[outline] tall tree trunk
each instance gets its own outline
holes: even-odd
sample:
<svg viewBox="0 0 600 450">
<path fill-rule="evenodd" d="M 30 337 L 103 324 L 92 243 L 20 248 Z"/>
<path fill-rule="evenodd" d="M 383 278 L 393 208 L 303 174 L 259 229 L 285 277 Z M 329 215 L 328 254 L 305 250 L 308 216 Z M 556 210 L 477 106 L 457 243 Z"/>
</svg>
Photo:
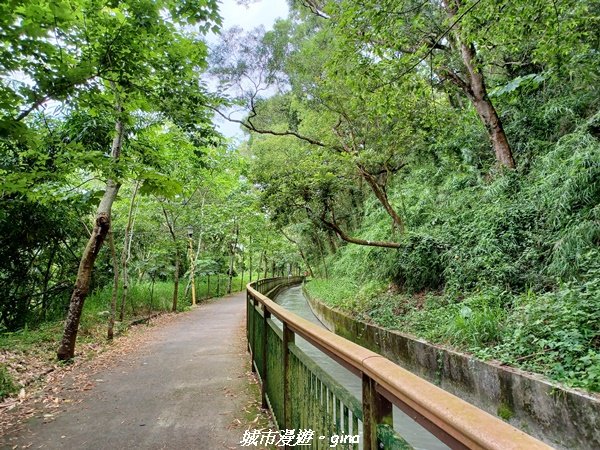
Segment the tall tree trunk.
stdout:
<svg viewBox="0 0 600 450">
<path fill-rule="evenodd" d="M 110 228 L 112 207 L 121 185 L 110 178 L 106 183 L 106 188 L 97 210 L 93 229 L 81 259 L 75 284 L 71 299 L 62 339 L 57 352 L 58 360 L 68 360 L 73 358 L 74 354 L 78 328 L 84 303 L 89 291 L 93 268 L 98 255 Z M 115 125 L 115 136 L 113 140 L 111 154 L 112 158 L 116 160 L 120 157 L 124 133 L 124 124 L 120 116 L 121 108 L 118 104 L 117 109 L 119 116 Z"/>
<path fill-rule="evenodd" d="M 516 166 L 511 147 L 502 125 L 500 118 L 488 95 L 484 76 L 481 69 L 477 67 L 477 51 L 472 43 L 464 42 L 460 35 L 459 28 L 455 28 L 452 34 L 455 45 L 459 47 L 460 55 L 466 70 L 466 81 L 451 70 L 446 70 L 444 75 L 446 76 L 465 93 L 475 108 L 487 131 L 495 153 L 497 163 L 502 166 L 514 169 Z M 461 0 L 444 0 L 444 6 L 450 18 L 455 17 L 461 4 Z"/>
<path fill-rule="evenodd" d="M 473 45 L 468 45 L 460 42 L 462 59 L 467 69 L 470 89 L 468 90 L 467 95 L 472 102 L 480 118 L 483 122 L 485 126 L 493 146 L 497 162 L 502 166 L 510 168 L 515 168 L 515 163 L 510 145 L 497 112 L 488 96 L 483 73 L 474 66 L 476 55 L 476 51 Z"/>
<path fill-rule="evenodd" d="M 317 245 L 321 259 L 324 270 L 325 275 L 325 279 L 328 279 L 328 270 L 324 254 L 323 247 L 321 240 L 317 233 L 315 231 L 314 236 L 315 234 L 315 240 L 317 243 Z"/>
<path fill-rule="evenodd" d="M 249 243 L 249 282 L 252 282 L 252 273 L 253 269 L 252 262 L 253 264 L 252 251 L 252 236 L 250 236 Z"/>
<path fill-rule="evenodd" d="M 127 223 L 125 231 L 124 242 L 121 257 L 121 262 L 123 283 L 123 287 L 120 305 L 119 320 L 123 322 L 126 302 L 129 285 L 128 266 L 128 262 L 130 258 L 130 253 L 132 238 L 133 218 L 133 214 L 136 196 L 139 188 L 139 179 L 135 184 L 133 192 L 130 201 Z"/>
<path fill-rule="evenodd" d="M 314 277 L 313 271 L 299 243 L 290 237 L 282 230 L 282 233 L 286 239 L 296 245 L 301 256 L 308 270 L 311 277 Z"/>
<path fill-rule="evenodd" d="M 113 288 L 111 298 L 108 326 L 107 333 L 107 339 L 112 340 L 114 336 L 114 327 L 116 311 L 116 307 L 119 283 L 119 263 L 118 265 L 114 241 L 114 234 L 112 228 L 109 231 L 109 245 L 111 254 L 111 258 L 113 265 L 114 277 Z"/>
<path fill-rule="evenodd" d="M 337 246 L 333 237 L 334 235 L 331 229 L 328 228 L 327 230 L 327 234 L 328 242 L 330 248 L 330 252 L 333 254 L 336 254 L 337 250 Z"/>
</svg>

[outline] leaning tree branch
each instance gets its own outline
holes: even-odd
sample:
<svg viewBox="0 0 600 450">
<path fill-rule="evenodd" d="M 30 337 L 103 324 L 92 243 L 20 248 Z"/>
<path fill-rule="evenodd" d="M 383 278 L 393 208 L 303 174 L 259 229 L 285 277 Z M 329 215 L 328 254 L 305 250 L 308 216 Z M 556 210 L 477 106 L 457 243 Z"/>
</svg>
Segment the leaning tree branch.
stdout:
<svg viewBox="0 0 600 450">
<path fill-rule="evenodd" d="M 320 220 L 326 226 L 337 234 L 339 238 L 347 242 L 359 245 L 368 246 L 388 248 L 393 248 L 397 249 L 401 247 L 400 243 L 388 241 L 376 241 L 366 240 L 349 236 L 335 223 L 328 220 L 322 217 Z"/>
<path fill-rule="evenodd" d="M 396 249 L 401 248 L 401 244 L 396 242 L 386 241 L 374 241 L 357 238 L 350 236 L 342 230 L 335 220 L 335 216 L 332 212 L 332 219 L 328 220 L 324 213 L 318 216 L 318 218 L 321 223 L 331 230 L 335 232 L 338 237 L 344 241 L 358 245 L 375 247 L 386 248 L 392 248 Z M 306 210 L 309 217 L 314 218 L 315 216 L 310 207 L 306 206 Z"/>
<path fill-rule="evenodd" d="M 235 119 L 224 113 L 217 108 L 209 105 L 205 105 L 210 109 L 226 120 L 230 121 L 230 122 L 239 124 L 248 130 L 256 133 L 277 136 L 292 136 L 310 144 L 324 148 L 331 148 L 337 151 L 344 151 L 341 147 L 324 143 L 320 141 L 291 130 L 281 131 L 282 132 L 259 128 L 250 120 L 243 120 Z M 256 115 L 253 111 L 252 118 Z"/>
</svg>

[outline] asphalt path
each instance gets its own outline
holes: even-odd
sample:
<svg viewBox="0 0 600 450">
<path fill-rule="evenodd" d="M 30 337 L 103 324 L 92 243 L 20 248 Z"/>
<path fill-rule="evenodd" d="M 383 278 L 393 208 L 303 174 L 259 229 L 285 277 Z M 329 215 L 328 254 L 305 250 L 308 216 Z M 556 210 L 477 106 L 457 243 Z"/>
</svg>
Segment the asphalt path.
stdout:
<svg viewBox="0 0 600 450">
<path fill-rule="evenodd" d="M 242 410 L 252 400 L 248 389 L 247 364 L 243 336 L 245 317 L 245 292 L 203 304 L 162 326 L 149 329 L 151 336 L 146 344 L 126 356 L 112 367 L 94 375 L 94 388 L 84 394 L 80 402 L 69 406 L 48 424 L 39 418 L 30 420 L 19 434 L 11 439 L 9 448 L 78 449 L 217 449 L 238 448 L 244 429 L 240 424 L 244 417 Z"/>
</svg>

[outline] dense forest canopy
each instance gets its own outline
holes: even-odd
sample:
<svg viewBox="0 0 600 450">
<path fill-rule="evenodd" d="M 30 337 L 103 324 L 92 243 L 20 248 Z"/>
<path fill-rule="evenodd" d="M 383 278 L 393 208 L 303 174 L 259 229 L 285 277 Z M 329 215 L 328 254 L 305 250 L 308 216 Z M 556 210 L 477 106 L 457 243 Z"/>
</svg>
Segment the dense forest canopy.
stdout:
<svg viewBox="0 0 600 450">
<path fill-rule="evenodd" d="M 192 301 L 190 283 L 200 283 L 199 291 L 240 289 L 245 279 L 304 271 L 316 278 L 307 286 L 310 293 L 369 320 L 594 390 L 600 390 L 600 2 L 595 0 L 291 1 L 289 17 L 276 22 L 272 30 L 221 29 L 216 1 L 20 1 L 0 5 L 0 136 L 1 166 L 0 327 L 9 332 L 68 317 L 58 357 L 71 359 L 86 297 L 93 292 L 88 311 L 107 311 L 109 324 L 127 314 L 156 309 L 180 309 Z M 243 143 L 232 143 L 215 130 L 213 117 L 228 117 L 248 133 Z M 219 43 L 209 50 L 204 35 L 219 32 Z M 244 108 L 244 118 L 230 117 L 230 110 Z M 219 79 L 219 87 L 211 92 L 209 79 Z"/>
<path fill-rule="evenodd" d="M 308 284 L 309 293 L 377 323 L 539 372 L 575 385 L 600 390 L 600 289 L 600 193 L 599 36 L 600 4 L 594 1 L 322 1 L 296 1 L 287 20 L 278 21 L 272 31 L 257 30 L 244 34 L 234 29 L 224 35 L 212 58 L 212 71 L 235 92 L 235 100 L 246 106 L 248 113 L 241 125 L 250 132 L 251 174 L 275 223 L 300 244 L 318 280 Z"/>
<path fill-rule="evenodd" d="M 108 315 L 110 338 L 114 321 L 155 309 L 179 309 L 192 301 L 190 281 L 197 282 L 200 298 L 240 289 L 250 276 L 279 273 L 297 268 L 298 257 L 284 238 L 271 237 L 268 215 L 258 207 L 255 189 L 248 180 L 248 165 L 244 157 L 215 130 L 209 105 L 219 100 L 206 89 L 207 46 L 204 34 L 218 31 L 220 21 L 216 2 L 145 1 L 93 2 L 86 1 L 10 2 L 0 5 L 0 75 L 2 82 L 0 101 L 1 201 L 0 285 L 4 293 L 0 308 L 0 328 L 11 332 L 68 316 L 59 355 L 62 360 L 72 357 L 85 299 L 90 292 L 97 292 L 85 318 Z"/>
</svg>

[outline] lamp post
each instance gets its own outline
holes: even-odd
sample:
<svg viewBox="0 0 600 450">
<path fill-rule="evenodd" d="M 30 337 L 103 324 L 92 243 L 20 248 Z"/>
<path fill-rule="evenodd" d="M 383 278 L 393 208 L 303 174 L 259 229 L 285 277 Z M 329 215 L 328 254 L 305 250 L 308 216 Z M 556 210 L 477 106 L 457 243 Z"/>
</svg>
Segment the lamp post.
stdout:
<svg viewBox="0 0 600 450">
<path fill-rule="evenodd" d="M 193 228 L 191 225 L 187 227 L 187 232 L 189 244 L 190 271 L 190 279 L 192 295 L 192 305 L 196 305 L 196 296 L 194 276 L 195 274 L 195 263 L 193 251 Z"/>
</svg>

